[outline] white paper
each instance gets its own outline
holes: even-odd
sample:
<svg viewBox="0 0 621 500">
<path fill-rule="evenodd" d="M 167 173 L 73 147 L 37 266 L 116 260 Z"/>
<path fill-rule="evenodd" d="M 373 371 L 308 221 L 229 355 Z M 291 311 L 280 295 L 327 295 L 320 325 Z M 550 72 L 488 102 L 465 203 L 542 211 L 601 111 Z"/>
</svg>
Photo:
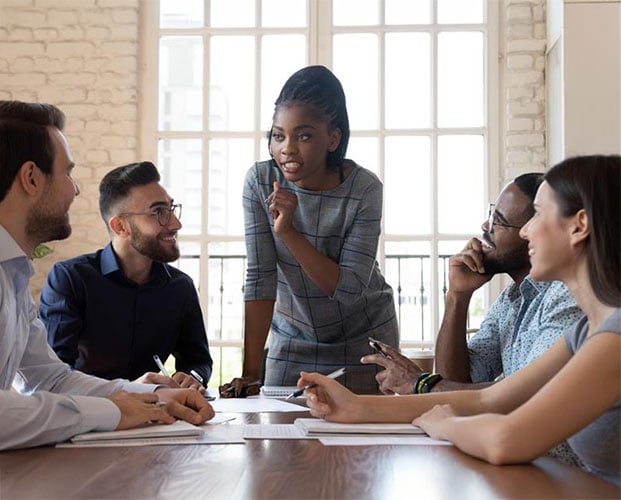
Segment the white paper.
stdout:
<svg viewBox="0 0 621 500">
<path fill-rule="evenodd" d="M 280 412 L 293 412 L 308 411 L 308 408 L 280 400 L 258 397 L 260 398 L 221 398 L 210 403 L 215 412 L 244 413 Z"/>
<path fill-rule="evenodd" d="M 305 435 L 298 427 L 293 424 L 247 424 L 243 426 L 243 439 L 315 439 L 317 437 Z"/>
<path fill-rule="evenodd" d="M 178 420 L 172 424 L 154 424 L 136 428 L 123 430 L 102 432 L 91 432 L 79 434 L 70 439 L 75 442 L 82 441 L 116 440 L 122 439 L 124 440 L 150 438 L 175 437 L 188 436 L 199 436 L 204 432 L 201 428 L 186 422 Z"/>
<path fill-rule="evenodd" d="M 409 423 L 345 423 L 329 422 L 321 419 L 313 418 L 297 418 L 294 423 L 304 432 L 310 434 L 373 434 L 387 434 L 398 435 L 425 434 L 422 429 Z"/>
<path fill-rule="evenodd" d="M 382 435 L 352 436 L 354 435 L 343 435 L 341 436 L 323 436 L 319 437 L 319 441 L 326 446 L 359 446 L 382 445 L 414 445 L 437 446 L 452 446 L 452 442 L 432 439 L 428 436 L 418 435 L 402 435 L 398 436 Z"/>
<path fill-rule="evenodd" d="M 235 415 L 224 413 L 216 413 L 213 418 L 201 425 L 200 427 L 203 428 L 216 425 L 219 425 L 223 423 L 231 421 L 236 419 Z"/>
</svg>

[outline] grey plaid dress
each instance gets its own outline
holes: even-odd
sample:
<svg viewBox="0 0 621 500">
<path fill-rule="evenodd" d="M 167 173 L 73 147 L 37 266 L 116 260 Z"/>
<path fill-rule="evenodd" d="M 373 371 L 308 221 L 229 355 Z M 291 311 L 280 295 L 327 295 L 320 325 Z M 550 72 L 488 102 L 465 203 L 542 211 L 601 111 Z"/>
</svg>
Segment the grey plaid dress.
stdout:
<svg viewBox="0 0 621 500">
<path fill-rule="evenodd" d="M 247 259 L 245 300 L 275 300 L 275 310 L 269 336 L 265 378 L 265 385 L 295 385 L 301 370 L 328 373 L 340 367 L 347 367 L 346 375 L 338 379 L 356 393 L 377 392 L 376 365 L 361 365 L 360 356 L 370 353 L 367 337 L 371 336 L 397 348 L 399 336 L 392 291 L 379 270 L 376 257 L 382 210 L 382 184 L 373 173 L 356 165 L 342 184 L 332 191 L 308 191 L 288 182 L 273 161 L 256 162 L 247 172 L 243 194 Z M 340 265 L 340 274 L 335 293 L 329 297 L 313 283 L 273 230 L 273 222 L 266 201 L 275 180 L 297 195 L 298 206 L 293 218 L 294 227 L 318 250 Z"/>
</svg>

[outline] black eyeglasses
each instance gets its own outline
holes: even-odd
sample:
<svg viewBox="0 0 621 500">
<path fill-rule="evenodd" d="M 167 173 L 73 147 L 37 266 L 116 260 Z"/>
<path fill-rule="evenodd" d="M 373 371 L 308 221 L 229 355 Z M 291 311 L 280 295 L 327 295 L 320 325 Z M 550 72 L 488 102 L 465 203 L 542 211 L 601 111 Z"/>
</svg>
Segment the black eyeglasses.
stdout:
<svg viewBox="0 0 621 500">
<path fill-rule="evenodd" d="M 118 215 L 121 216 L 144 215 L 149 216 L 156 217 L 158 222 L 161 226 L 165 226 L 169 224 L 172 215 L 174 215 L 177 219 L 181 219 L 182 208 L 182 204 L 174 204 L 169 207 L 157 207 L 151 211 L 139 212 L 125 212 Z"/>
<path fill-rule="evenodd" d="M 488 230 L 491 232 L 494 226 L 499 226 L 509 228 L 521 229 L 522 226 L 512 225 L 497 221 L 494 216 L 495 212 L 495 204 L 490 202 L 488 210 Z"/>
</svg>

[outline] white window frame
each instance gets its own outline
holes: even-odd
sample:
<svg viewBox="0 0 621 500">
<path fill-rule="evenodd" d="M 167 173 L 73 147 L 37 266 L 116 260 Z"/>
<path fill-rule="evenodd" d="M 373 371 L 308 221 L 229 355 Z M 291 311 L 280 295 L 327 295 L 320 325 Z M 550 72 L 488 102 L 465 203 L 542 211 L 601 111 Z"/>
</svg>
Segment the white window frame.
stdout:
<svg viewBox="0 0 621 500">
<path fill-rule="evenodd" d="M 203 130 L 194 132 L 158 132 L 158 68 L 159 4 L 158 0 L 146 0 L 140 2 L 140 48 L 139 71 L 140 85 L 139 108 L 139 143 L 140 159 L 153 161 L 157 164 L 159 138 L 201 138 L 206 146 L 211 138 L 240 136 L 250 137 L 248 132 L 240 133 L 208 130 L 209 110 L 209 98 L 203 99 Z M 496 196 L 502 176 L 500 170 L 500 138 L 501 127 L 499 120 L 499 6 L 497 0 L 485 0 L 485 25 L 475 25 L 477 30 L 484 32 L 486 41 L 485 78 L 487 95 L 484 127 L 454 130 L 460 134 L 469 133 L 482 134 L 486 143 L 485 188 L 488 200 L 481 200 L 481 207 Z M 359 32 L 416 31 L 412 26 L 408 26 L 331 27 L 332 0 L 308 0 L 308 26 L 297 30 L 308 37 L 308 64 L 332 65 L 332 36 L 336 33 Z M 199 241 L 201 250 L 200 281 L 206 285 L 200 287 L 200 299 L 204 309 L 208 303 L 208 245 L 215 242 L 243 242 L 243 236 L 231 236 L 211 235 L 207 234 L 208 206 L 205 206 L 201 235 L 180 237 L 184 241 Z M 431 236 L 388 235 L 389 241 L 430 241 L 433 276 L 438 276 L 438 242 L 450 240 L 467 240 L 472 234 L 439 234 L 437 216 L 434 212 Z M 433 278 L 430 292 L 433 340 L 424 342 L 403 341 L 402 347 L 432 347 L 440 324 L 439 283 Z M 265 152 L 259 149 L 265 132 L 260 130 L 260 112 L 259 83 L 255 83 L 255 131 L 251 134 L 255 144 L 255 156 L 257 160 L 265 157 Z M 438 187 L 436 155 L 438 131 L 432 127 L 432 198 L 436 195 Z M 473 29 L 473 25 L 424 25 L 419 29 L 432 32 L 465 29 Z M 486 307 L 500 293 L 502 281 L 494 278 L 485 292 Z M 236 341 L 209 339 L 212 347 L 239 347 L 243 346 L 242 329 L 240 324 L 240 339 Z M 178 30 L 166 29 L 165 35 L 192 34 L 203 35 L 208 28 Z M 379 137 L 385 136 L 383 110 L 383 84 L 379 83 L 380 121 Z M 384 267 L 386 234 L 382 231 L 378 248 L 378 262 Z M 384 141 L 380 140 L 377 161 L 383 178 Z M 433 64 L 433 82 L 437 78 L 435 36 L 432 36 Z M 383 72 L 382 49 L 383 37 L 379 37 L 380 79 Z M 282 32 L 277 29 L 257 28 L 256 33 L 266 34 Z M 236 32 L 251 34 L 248 28 L 227 30 L 220 28 L 218 32 Z M 208 165 L 209 149 L 203 146 L 203 165 Z M 432 84 L 433 116 L 437 116 L 437 103 Z M 206 179 L 203 183 L 203 201 L 207 196 L 208 184 Z M 206 61 L 203 69 L 206 82 L 210 66 Z M 352 136 L 367 135 L 352 131 Z M 205 47 L 205 61 L 208 57 L 208 47 Z M 421 130 L 419 134 L 430 134 L 428 130 Z M 310 29 L 316 24 L 317 30 Z M 451 131 L 444 128 L 443 133 Z"/>
</svg>

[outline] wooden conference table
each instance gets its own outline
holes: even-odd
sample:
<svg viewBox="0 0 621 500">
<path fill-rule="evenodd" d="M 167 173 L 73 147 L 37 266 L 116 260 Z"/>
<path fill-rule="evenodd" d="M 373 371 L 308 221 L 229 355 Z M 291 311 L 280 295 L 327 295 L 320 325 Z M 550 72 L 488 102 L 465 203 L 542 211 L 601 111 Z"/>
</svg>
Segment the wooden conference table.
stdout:
<svg viewBox="0 0 621 500">
<path fill-rule="evenodd" d="M 620 490 L 612 484 L 546 457 L 536 460 L 533 465 L 493 466 L 470 457 L 449 446 L 397 446 L 325 447 L 316 440 L 252 440 L 245 444 L 58 449 L 45 447 L 0 453 L 0 499 L 71 499 L 75 498 L 134 499 L 168 498 L 183 499 L 242 499 L 247 498 L 288 499 L 344 498 L 355 499 L 389 499 L 412 498 L 431 499 L 564 498 L 620 498 Z M 242 423 L 291 423 L 297 417 L 309 417 L 309 412 L 240 414 L 235 421 L 220 425 L 238 425 Z"/>
</svg>

